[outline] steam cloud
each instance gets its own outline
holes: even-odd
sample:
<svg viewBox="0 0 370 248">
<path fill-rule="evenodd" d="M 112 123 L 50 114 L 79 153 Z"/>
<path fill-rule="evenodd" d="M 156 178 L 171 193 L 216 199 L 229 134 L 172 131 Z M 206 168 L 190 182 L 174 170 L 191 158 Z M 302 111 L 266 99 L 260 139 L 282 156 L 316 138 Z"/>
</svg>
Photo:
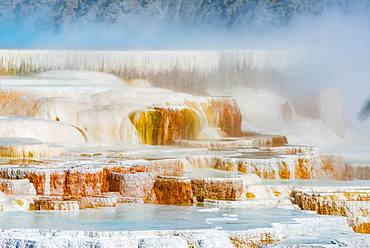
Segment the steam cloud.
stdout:
<svg viewBox="0 0 370 248">
<path fill-rule="evenodd" d="M 133 15 L 129 18 L 119 19 L 113 23 L 90 21 L 78 19 L 71 23 L 61 25 L 56 27 L 39 25 L 38 16 L 23 18 L 18 17 L 3 18 L 0 24 L 0 48 L 80 49 L 176 49 L 249 49 L 253 48 L 272 49 L 296 49 L 302 51 L 301 58 L 292 69 L 290 77 L 292 83 L 286 87 L 290 89 L 289 97 L 298 99 L 311 93 L 321 87 L 339 87 L 343 93 L 343 103 L 348 123 L 356 126 L 361 129 L 366 129 L 369 122 L 359 123 L 356 118 L 359 111 L 370 95 L 370 17 L 362 11 L 353 11 L 346 13 L 337 9 L 328 9 L 318 15 L 300 16 L 295 16 L 287 21 L 278 21 L 271 17 L 267 21 L 253 20 L 249 23 L 230 26 L 204 24 L 188 25 L 177 22 L 174 24 L 165 19 L 154 19 L 146 17 Z"/>
</svg>

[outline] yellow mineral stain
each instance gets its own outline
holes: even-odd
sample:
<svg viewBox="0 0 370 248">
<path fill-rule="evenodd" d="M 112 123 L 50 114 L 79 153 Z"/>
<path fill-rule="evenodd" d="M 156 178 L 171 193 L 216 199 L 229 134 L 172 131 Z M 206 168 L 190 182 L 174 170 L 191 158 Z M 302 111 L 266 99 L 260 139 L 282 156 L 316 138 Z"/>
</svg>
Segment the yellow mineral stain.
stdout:
<svg viewBox="0 0 370 248">
<path fill-rule="evenodd" d="M 355 225 L 352 227 L 355 232 L 360 233 L 366 234 L 370 234 L 370 223 L 360 223 L 362 224 Z"/>
<path fill-rule="evenodd" d="M 256 198 L 256 195 L 255 194 L 251 192 L 247 192 L 246 194 L 246 198 L 248 199 L 252 199 Z"/>
<path fill-rule="evenodd" d="M 290 169 L 288 163 L 286 161 L 282 161 L 278 168 L 278 172 L 280 179 L 290 179 L 291 173 L 290 174 Z"/>
<path fill-rule="evenodd" d="M 281 196 L 281 192 L 277 191 L 275 191 L 273 192 L 274 196 L 279 197 Z"/>
<path fill-rule="evenodd" d="M 295 172 L 295 178 L 300 179 L 310 179 L 312 178 L 311 165 L 310 161 L 308 159 L 304 158 L 299 158 L 296 165 Z"/>
<path fill-rule="evenodd" d="M 182 108 L 154 107 L 154 108 L 142 111 L 133 112 L 130 116 L 131 121 L 137 130 L 141 139 L 142 143 L 152 145 L 160 145 L 171 144 L 176 139 L 195 139 L 201 131 L 201 124 L 200 117 L 194 109 L 186 108 Z"/>
<path fill-rule="evenodd" d="M 16 199 L 15 198 L 14 203 L 20 206 L 24 206 L 25 203 L 24 202 L 22 199 Z"/>
</svg>

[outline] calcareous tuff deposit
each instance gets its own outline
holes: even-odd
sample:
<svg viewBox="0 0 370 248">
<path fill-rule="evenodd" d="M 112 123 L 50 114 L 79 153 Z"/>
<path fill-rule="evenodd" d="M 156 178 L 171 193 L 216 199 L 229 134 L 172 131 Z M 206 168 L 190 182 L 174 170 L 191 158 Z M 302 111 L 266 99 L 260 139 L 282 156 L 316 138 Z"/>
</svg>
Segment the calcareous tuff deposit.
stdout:
<svg viewBox="0 0 370 248">
<path fill-rule="evenodd" d="M 322 152 L 310 143 L 289 144 L 289 139 L 298 140 L 294 133 L 298 127 L 309 126 L 307 130 L 301 129 L 306 141 L 316 137 L 323 144 L 335 141 L 344 131 L 343 117 L 339 107 L 330 108 L 330 97 L 338 103 L 340 98 L 337 89 L 321 90 L 313 109 L 320 121 L 295 110 L 295 105 L 282 97 L 254 89 L 243 88 L 248 98 L 212 94 L 212 90 L 195 87 L 185 89 L 176 85 L 176 78 L 182 72 L 203 77 L 216 72 L 221 75 L 224 61 L 233 61 L 242 68 L 248 68 L 255 78 L 282 72 L 292 55 L 284 51 L 269 53 L 265 51 L 141 52 L 137 54 L 128 52 L 46 51 L 12 51 L 2 50 L 0 68 L 0 193 L 0 247 L 234 247 L 370 247 L 370 167 L 365 160 L 355 161 L 336 153 Z M 271 132 L 265 133 L 252 127 L 267 120 Z M 173 81 L 168 87 L 160 83 L 161 75 Z M 260 108 L 267 113 L 254 112 L 252 108 Z"/>
</svg>

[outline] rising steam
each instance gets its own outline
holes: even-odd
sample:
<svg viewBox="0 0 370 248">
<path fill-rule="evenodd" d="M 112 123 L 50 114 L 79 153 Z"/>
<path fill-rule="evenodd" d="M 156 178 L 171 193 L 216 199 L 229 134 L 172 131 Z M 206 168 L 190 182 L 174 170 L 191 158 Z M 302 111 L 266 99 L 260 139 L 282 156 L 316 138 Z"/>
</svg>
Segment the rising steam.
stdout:
<svg viewBox="0 0 370 248">
<path fill-rule="evenodd" d="M 141 49 L 180 49 L 184 50 L 225 49 L 293 49 L 299 52 L 299 56 L 287 74 L 287 78 L 279 88 L 280 93 L 295 103 L 300 102 L 305 102 L 317 89 L 325 87 L 337 87 L 343 92 L 343 105 L 348 123 L 363 129 L 369 123 L 358 123 L 356 117 L 362 106 L 368 98 L 370 93 L 370 46 L 370 32 L 369 17 L 364 10 L 368 8 L 367 4 L 360 1 L 354 1 L 353 9 L 324 8 L 316 14 L 311 13 L 300 15 L 286 10 L 287 19 L 268 11 L 259 11 L 264 14 L 248 20 L 240 19 L 243 14 L 238 12 L 239 16 L 234 22 L 228 24 L 216 19 L 212 21 L 182 22 L 177 19 L 173 21 L 169 21 L 164 14 L 154 13 L 154 17 L 138 13 L 122 16 L 111 21 L 100 21 L 96 18 L 90 19 L 86 17 L 76 18 L 53 25 L 40 25 L 40 16 L 48 13 L 37 13 L 33 16 L 24 17 L 18 14 L 10 17 L 4 17 L 0 25 L 1 34 L 0 43 L 1 48 L 81 49 L 126 50 Z M 345 4 L 346 8 L 352 5 Z M 43 11 L 52 11 L 48 9 Z"/>
</svg>

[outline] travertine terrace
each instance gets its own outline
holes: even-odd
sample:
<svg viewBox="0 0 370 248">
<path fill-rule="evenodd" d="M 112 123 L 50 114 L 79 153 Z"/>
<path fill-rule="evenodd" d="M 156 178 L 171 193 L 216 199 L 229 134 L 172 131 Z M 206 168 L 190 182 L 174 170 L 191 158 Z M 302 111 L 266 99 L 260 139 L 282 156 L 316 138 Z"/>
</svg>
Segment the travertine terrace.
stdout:
<svg viewBox="0 0 370 248">
<path fill-rule="evenodd" d="M 250 105 L 245 106 L 239 97 L 224 96 L 207 91 L 213 78 L 225 78 L 234 67 L 247 71 L 249 81 L 259 78 L 262 84 L 267 84 L 274 78 L 280 77 L 295 58 L 296 51 L 228 51 L 166 52 L 20 51 L 0 50 L 0 57 L 0 200 L 0 247 L 254 247 L 370 247 L 370 168 L 366 162 L 351 161 L 339 154 L 323 153 L 311 144 L 291 144 L 283 129 L 276 133 L 253 131 L 245 121 L 256 120 Z M 344 130 L 340 111 L 326 115 L 328 94 L 339 101 L 336 91 L 322 89 L 315 106 L 314 112 L 322 117 L 320 123 L 296 112 L 293 104 L 279 96 L 258 92 L 272 101 L 264 111 L 271 112 L 271 116 L 260 116 L 273 119 L 277 129 L 281 123 L 304 121 L 320 131 L 323 141 L 326 133 L 340 136 Z M 187 82 L 207 78 L 205 85 L 181 84 L 187 74 Z M 253 96 L 256 89 L 249 89 Z M 247 80 L 239 76 L 238 81 Z"/>
</svg>

